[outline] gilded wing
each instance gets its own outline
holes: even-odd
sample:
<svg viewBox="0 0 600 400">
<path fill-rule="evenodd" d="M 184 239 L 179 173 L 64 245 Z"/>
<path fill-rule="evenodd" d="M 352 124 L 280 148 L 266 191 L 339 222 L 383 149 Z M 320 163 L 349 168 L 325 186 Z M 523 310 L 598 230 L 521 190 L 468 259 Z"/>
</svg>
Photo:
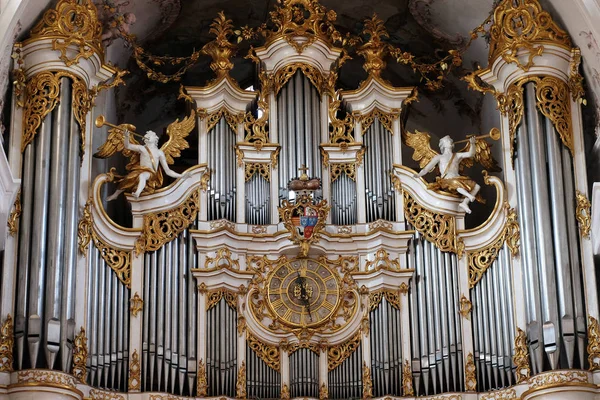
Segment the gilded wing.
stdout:
<svg viewBox="0 0 600 400">
<path fill-rule="evenodd" d="M 190 133 L 195 126 L 196 118 L 195 112 L 192 112 L 189 116 L 185 117 L 180 123 L 178 118 L 167 127 L 167 134 L 169 137 L 168 141 L 160 149 L 165 153 L 165 157 L 169 165 L 174 163 L 174 159 L 180 156 L 182 150 L 189 148 L 189 144 L 185 139 Z"/>
<path fill-rule="evenodd" d="M 130 132 L 135 131 L 135 126 L 130 124 L 122 124 L 118 126 L 120 129 L 114 128 L 108 129 L 108 137 L 105 143 L 99 147 L 98 151 L 94 155 L 94 157 L 99 158 L 107 158 L 112 156 L 117 152 L 123 152 L 124 156 L 130 157 L 132 152 L 125 150 L 124 152 L 124 136 L 123 132 L 127 128 Z M 136 144 L 139 144 L 134 140 L 131 134 L 130 139 L 131 143 Z"/>
<path fill-rule="evenodd" d="M 431 138 L 428 133 L 415 130 L 415 133 L 405 132 L 404 138 L 406 145 L 414 149 L 413 160 L 418 161 L 420 168 L 424 168 L 438 153 L 431 148 L 430 143 Z"/>
<path fill-rule="evenodd" d="M 475 161 L 482 165 L 483 168 L 489 172 L 498 172 L 502 171 L 497 162 L 492 156 L 491 151 L 491 144 L 484 139 L 477 139 L 475 144 L 476 148 L 475 156 L 471 159 L 463 159 L 460 164 L 461 171 L 465 168 L 469 168 L 473 166 Z M 467 144 L 460 152 L 468 152 L 470 149 L 470 143 Z"/>
</svg>

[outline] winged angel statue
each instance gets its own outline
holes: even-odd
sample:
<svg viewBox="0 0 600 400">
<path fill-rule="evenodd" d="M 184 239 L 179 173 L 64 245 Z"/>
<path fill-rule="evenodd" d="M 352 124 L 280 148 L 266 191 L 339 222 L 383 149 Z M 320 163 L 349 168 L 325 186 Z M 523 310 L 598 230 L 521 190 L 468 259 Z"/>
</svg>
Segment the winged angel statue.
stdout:
<svg viewBox="0 0 600 400">
<path fill-rule="evenodd" d="M 414 149 L 413 160 L 418 161 L 422 170 L 417 174 L 413 174 L 416 178 L 424 176 L 435 168 L 439 168 L 440 173 L 435 182 L 427 184 L 429 190 L 444 191 L 461 194 L 465 198 L 459 205 L 465 212 L 470 213 L 469 203 L 477 200 L 483 204 L 484 200 L 479 194 L 480 187 L 474 180 L 467 176 L 461 176 L 460 173 L 466 168 L 473 166 L 475 161 L 479 163 L 487 170 L 491 172 L 497 172 L 501 170 L 491 154 L 491 145 L 480 137 L 471 136 L 467 141 L 467 145 L 459 152 L 453 153 L 454 141 L 448 135 L 439 140 L 440 155 L 430 147 L 430 134 L 416 130 L 415 133 L 406 133 L 406 144 Z M 490 134 L 485 136 L 494 138 L 498 134 L 493 129 Z"/>
<path fill-rule="evenodd" d="M 128 173 L 124 176 L 116 176 L 115 181 L 118 185 L 118 189 L 106 199 L 110 201 L 115 199 L 123 192 L 131 193 L 136 198 L 143 194 L 150 194 L 163 185 L 163 177 L 160 166 L 168 176 L 175 178 L 186 178 L 188 173 L 180 174 L 170 169 L 169 165 L 174 163 L 174 159 L 180 156 L 182 150 L 189 148 L 186 138 L 195 126 L 195 117 L 193 113 L 180 121 L 176 120 L 170 124 L 167 129 L 168 141 L 158 148 L 158 135 L 153 131 L 147 131 L 143 138 L 143 146 L 132 138 L 130 133 L 134 131 L 135 126 L 128 124 L 124 124 L 117 126 L 108 124 L 102 119 L 95 125 L 100 126 L 106 124 L 110 126 L 108 139 L 93 156 L 100 158 L 107 158 L 121 151 L 130 161 L 126 167 Z M 133 133 L 137 136 L 141 135 Z"/>
</svg>

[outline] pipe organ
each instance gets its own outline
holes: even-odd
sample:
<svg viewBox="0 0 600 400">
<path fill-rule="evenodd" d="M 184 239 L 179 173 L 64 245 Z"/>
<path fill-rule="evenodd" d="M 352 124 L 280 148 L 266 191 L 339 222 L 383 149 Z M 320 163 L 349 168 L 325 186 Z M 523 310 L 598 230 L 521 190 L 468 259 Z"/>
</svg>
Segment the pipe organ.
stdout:
<svg viewBox="0 0 600 400">
<path fill-rule="evenodd" d="M 20 45 L 16 63 L 24 89 L 13 106 L 9 148 L 11 171 L 22 180 L 17 233 L 7 239 L 3 260 L 0 344 L 0 376 L 9 399 L 43 392 L 47 398 L 128 399 L 236 398 L 241 399 L 326 399 L 423 397 L 428 399 L 555 398 L 556 393 L 593 399 L 600 368 L 600 330 L 580 108 L 581 84 L 579 51 L 535 0 L 499 1 L 490 24 L 490 65 L 465 77 L 471 88 L 496 98 L 501 116 L 501 174 L 472 177 L 448 175 L 457 154 L 433 151 L 428 133 L 404 131 L 398 117 L 417 97 L 416 87 L 395 87 L 380 76 L 389 58 L 408 63 L 406 56 L 388 42 L 384 24 L 375 17 L 366 21 L 359 40 L 343 41 L 335 26 L 336 15 L 314 0 L 281 0 L 266 25 L 246 34 L 262 43 L 247 56 L 257 64 L 257 90 L 243 90 L 232 77 L 233 23 L 221 12 L 210 29 L 218 37 L 203 48 L 216 78 L 203 87 L 181 87 L 181 98 L 192 105 L 192 114 L 169 125 L 164 146 L 123 144 L 125 124 L 112 126 L 105 150 L 162 155 L 171 165 L 188 145 L 189 120 L 198 126 L 198 163 L 165 188 L 145 188 L 140 197 L 124 191 L 133 215 L 131 228 L 118 225 L 106 211 L 103 186 L 159 173 L 136 154 L 125 177 L 113 170 L 91 177 L 92 119 L 103 111 L 93 107 L 97 93 L 121 85 L 124 72 L 105 63 L 95 6 L 89 1 L 59 0 Z M 496 189 L 489 217 L 481 226 L 465 227 L 465 216 L 475 183 Z M 354 90 L 338 90 L 337 77 L 349 52 L 363 58 L 368 77 Z M 401 159 L 406 145 L 423 168 L 439 162 L 439 177 L 429 185 Z M 458 157 L 484 163 L 480 141 Z"/>
</svg>

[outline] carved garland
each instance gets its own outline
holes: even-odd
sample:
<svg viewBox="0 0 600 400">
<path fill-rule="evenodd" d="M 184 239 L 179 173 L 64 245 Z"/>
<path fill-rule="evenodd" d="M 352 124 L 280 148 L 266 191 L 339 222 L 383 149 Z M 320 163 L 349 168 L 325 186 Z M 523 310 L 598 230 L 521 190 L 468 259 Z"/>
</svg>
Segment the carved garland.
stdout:
<svg viewBox="0 0 600 400">
<path fill-rule="evenodd" d="M 516 369 L 515 373 L 517 379 L 517 383 L 521 383 L 526 381 L 529 379 L 531 372 L 529 361 L 529 357 L 527 345 L 527 338 L 525 332 L 521 329 L 517 327 L 517 334 L 515 338 L 515 349 L 513 359 Z"/>
<path fill-rule="evenodd" d="M 507 210 L 506 231 L 506 243 L 513 257 L 517 257 L 519 255 L 520 243 L 520 226 L 518 220 L 518 216 L 516 210 L 510 207 L 507 201 L 505 204 Z"/>
<path fill-rule="evenodd" d="M 577 204 L 576 211 L 576 218 L 579 224 L 580 235 L 584 238 L 589 238 L 591 230 L 591 204 L 585 194 L 579 191 L 576 191 L 576 200 Z"/>
<path fill-rule="evenodd" d="M 371 399 L 373 396 L 373 383 L 370 369 L 367 365 L 365 361 L 363 361 L 362 373 L 363 379 L 363 386 L 362 399 Z"/>
<path fill-rule="evenodd" d="M 18 220 L 20 217 L 22 212 L 21 201 L 21 190 L 19 189 L 16 196 L 13 208 L 8 218 L 7 223 L 9 233 L 12 237 L 17 233 L 18 229 Z"/>
<path fill-rule="evenodd" d="M 80 382 L 85 383 L 87 378 L 87 369 L 86 364 L 88 355 L 87 340 L 85 330 L 82 326 L 79 334 L 75 336 L 74 340 L 73 357 L 73 363 L 72 372 L 73 376 L 79 380 Z"/>
<path fill-rule="evenodd" d="M 238 371 L 236 386 L 236 398 L 239 399 L 246 399 L 247 394 L 246 385 L 246 368 L 245 361 L 242 361 L 242 363 Z"/>
<path fill-rule="evenodd" d="M 403 367 L 402 380 L 403 396 L 408 397 L 414 396 L 413 378 L 410 363 L 408 360 L 405 360 Z"/>
<path fill-rule="evenodd" d="M 206 368 L 204 361 L 200 359 L 198 364 L 197 381 L 197 396 L 206 397 L 208 388 Z"/>
<path fill-rule="evenodd" d="M 261 359 L 271 368 L 276 371 L 280 371 L 280 355 L 278 347 L 273 345 L 265 344 L 248 332 L 247 335 L 247 342 L 249 347 L 254 351 L 257 356 Z"/>
<path fill-rule="evenodd" d="M 361 332 L 359 332 L 353 337 L 344 343 L 334 346 L 330 347 L 327 352 L 328 358 L 328 370 L 331 371 L 340 365 L 355 351 L 361 343 Z"/>
<path fill-rule="evenodd" d="M 435 213 L 422 206 L 418 203 L 404 190 L 404 202 L 405 216 L 408 222 L 428 240 L 436 245 L 441 251 L 456 252 L 455 239 L 455 221 L 454 217 Z"/>
<path fill-rule="evenodd" d="M 0 372 L 13 372 L 13 358 L 14 336 L 14 327 L 13 320 L 10 314 L 8 314 L 6 319 L 2 325 L 0 329 Z"/>
<path fill-rule="evenodd" d="M 588 330 L 588 344 L 587 349 L 588 353 L 589 371 L 596 371 L 600 370 L 600 328 L 599 323 L 597 319 L 589 315 Z"/>
<path fill-rule="evenodd" d="M 145 251 L 156 251 L 165 244 L 175 239 L 179 234 L 193 223 L 196 217 L 199 207 L 199 192 L 195 189 L 182 204 L 173 209 L 144 215 L 142 232 L 136 244 L 136 252 L 139 254 Z"/>
<path fill-rule="evenodd" d="M 129 369 L 129 373 L 128 384 L 129 391 L 140 391 L 141 385 L 141 370 L 139 356 L 136 348 L 132 355 Z"/>
</svg>

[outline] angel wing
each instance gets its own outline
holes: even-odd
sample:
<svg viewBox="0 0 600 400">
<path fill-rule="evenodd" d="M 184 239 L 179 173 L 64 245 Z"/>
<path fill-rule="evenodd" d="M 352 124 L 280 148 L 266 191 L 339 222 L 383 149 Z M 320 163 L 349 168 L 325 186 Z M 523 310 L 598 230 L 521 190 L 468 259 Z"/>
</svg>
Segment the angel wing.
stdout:
<svg viewBox="0 0 600 400">
<path fill-rule="evenodd" d="M 130 161 L 126 168 L 130 171 L 131 166 L 139 163 L 139 154 L 124 148 L 124 130 L 135 131 L 136 127 L 130 124 L 120 124 L 119 129 L 115 128 L 108 129 L 109 134 L 107 140 L 98 150 L 93 156 L 97 158 L 109 158 L 117 152 L 122 152 L 124 156 L 128 157 Z M 131 135 L 129 141 L 133 144 L 139 144 Z"/>
<path fill-rule="evenodd" d="M 182 150 L 189 148 L 189 144 L 185 139 L 190 133 L 195 126 L 196 118 L 195 112 L 192 112 L 189 116 L 185 117 L 180 123 L 178 118 L 167 127 L 167 134 L 170 138 L 168 140 L 161 148 L 169 165 L 174 163 L 174 158 L 180 157 Z"/>
<path fill-rule="evenodd" d="M 438 153 L 431 148 L 430 143 L 431 137 L 428 133 L 415 130 L 415 133 L 405 132 L 404 138 L 405 144 L 414 149 L 414 152 L 412 158 L 419 163 L 420 168 L 424 168 Z"/>
<path fill-rule="evenodd" d="M 477 139 L 475 144 L 476 148 L 475 157 L 468 159 L 463 159 L 460 164 L 460 170 L 472 167 L 475 161 L 482 165 L 483 168 L 489 172 L 498 172 L 502 171 L 497 162 L 492 156 L 491 151 L 491 144 L 484 139 Z M 470 143 L 467 144 L 460 152 L 468 152 L 470 149 Z"/>
</svg>

